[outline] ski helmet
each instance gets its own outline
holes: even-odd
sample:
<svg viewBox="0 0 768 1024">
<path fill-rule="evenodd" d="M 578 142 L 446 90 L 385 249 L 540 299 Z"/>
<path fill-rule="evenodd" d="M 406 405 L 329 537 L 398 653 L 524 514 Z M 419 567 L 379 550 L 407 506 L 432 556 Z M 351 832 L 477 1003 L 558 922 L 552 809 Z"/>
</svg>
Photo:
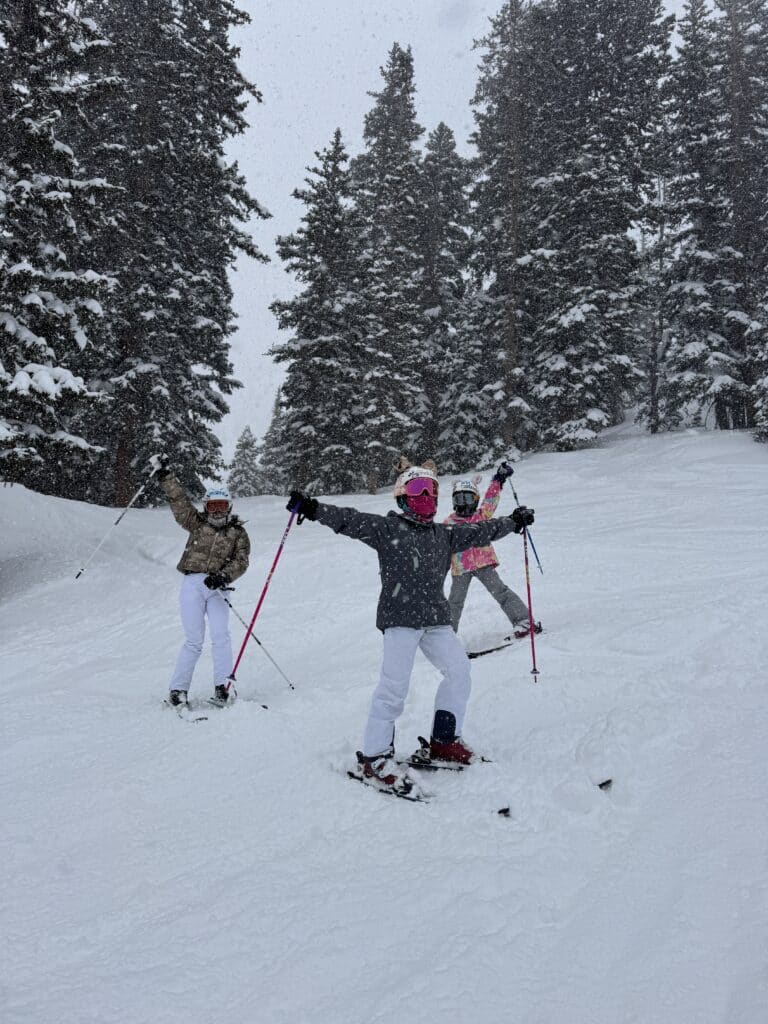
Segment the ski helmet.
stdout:
<svg viewBox="0 0 768 1024">
<path fill-rule="evenodd" d="M 454 510 L 456 514 L 462 517 L 467 518 L 473 515 L 477 510 L 480 497 L 480 493 L 478 485 L 473 479 L 461 479 L 454 482 L 452 493 L 452 498 Z"/>
<path fill-rule="evenodd" d="M 227 488 L 222 486 L 215 486 L 208 489 L 205 494 L 204 501 L 204 508 L 206 514 L 214 524 L 219 525 L 225 522 L 231 511 L 232 505 L 230 494 Z"/>
<path fill-rule="evenodd" d="M 431 522 L 437 511 L 439 484 L 436 474 L 432 469 L 424 466 L 411 466 L 398 476 L 394 490 L 395 499 L 398 505 L 408 517 L 423 523 Z"/>
</svg>

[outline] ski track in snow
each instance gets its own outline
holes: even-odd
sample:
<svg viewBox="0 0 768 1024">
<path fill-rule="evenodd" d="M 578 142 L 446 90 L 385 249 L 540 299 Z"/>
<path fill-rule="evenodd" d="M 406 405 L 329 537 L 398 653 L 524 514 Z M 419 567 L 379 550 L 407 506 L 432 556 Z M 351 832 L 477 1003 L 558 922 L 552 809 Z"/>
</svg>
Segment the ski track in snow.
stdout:
<svg viewBox="0 0 768 1024">
<path fill-rule="evenodd" d="M 418 776 L 435 800 L 423 806 L 390 799 L 347 781 L 379 666 L 381 639 L 373 624 L 379 577 L 374 552 L 309 522 L 292 531 L 255 631 L 297 686 L 292 693 L 254 644 L 238 673 L 239 702 L 196 725 L 182 722 L 161 704 L 180 638 L 175 567 L 184 539 L 167 510 L 130 511 L 80 580 L 73 576 L 116 516 L 112 511 L 44 497 L 17 487 L 0 489 L 1 672 L 0 1021 L 14 1024 L 409 1024 L 427 1018 L 461 1024 L 763 1024 L 768 1018 L 766 679 L 768 449 L 744 435 L 689 431 L 661 437 L 621 436 L 595 451 L 538 455 L 520 463 L 513 481 L 522 500 L 538 510 L 533 535 L 546 575 L 531 566 L 535 614 L 546 628 L 537 645 L 541 681 L 533 683 L 528 641 L 472 662 L 474 687 L 464 735 L 493 761 L 462 772 Z M 249 619 L 287 519 L 282 498 L 239 501 L 253 541 L 253 565 L 233 596 L 235 607 Z M 430 726 L 437 674 L 420 658 L 398 734 L 398 752 L 407 754 Z M 470 647 L 505 634 L 499 609 L 476 582 L 470 589 L 461 634 Z M 503 578 L 525 594 L 520 539 L 499 542 Z M 382 513 L 392 506 L 388 493 L 341 500 Z M 206 696 L 212 668 L 206 649 L 191 693 Z M 441 515 L 447 514 L 450 488 L 444 480 Z M 513 498 L 505 490 L 500 511 L 511 512 Z M 236 645 L 244 631 L 231 619 Z"/>
</svg>

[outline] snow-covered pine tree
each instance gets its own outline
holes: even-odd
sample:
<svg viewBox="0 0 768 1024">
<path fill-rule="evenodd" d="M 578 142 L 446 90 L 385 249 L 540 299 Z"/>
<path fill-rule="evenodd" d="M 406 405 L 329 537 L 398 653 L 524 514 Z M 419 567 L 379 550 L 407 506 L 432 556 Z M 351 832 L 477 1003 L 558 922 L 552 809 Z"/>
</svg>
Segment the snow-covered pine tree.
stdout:
<svg viewBox="0 0 768 1024">
<path fill-rule="evenodd" d="M 259 448 L 258 443 L 249 426 L 245 426 L 237 441 L 232 461 L 229 468 L 228 487 L 233 497 L 248 497 L 262 493 L 262 476 L 259 466 Z"/>
<path fill-rule="evenodd" d="M 95 330 L 109 278 L 103 274 L 104 262 L 93 261 L 88 242 L 102 215 L 104 184 L 83 167 L 74 137 L 77 121 L 88 116 L 103 84 L 90 65 L 90 56 L 104 41 L 91 23 L 65 0 L 51 0 L 44 4 L 20 0 L 0 6 L 0 337 L 0 476 L 51 492 L 67 493 L 59 467 L 74 459 L 93 456 L 93 434 L 87 421 L 103 397 L 103 391 L 81 377 L 92 355 Z M 76 418 L 78 407 L 87 414 Z"/>
<path fill-rule="evenodd" d="M 283 407 L 282 389 L 278 389 L 275 399 L 270 424 L 258 451 L 260 477 L 259 494 L 286 494 L 294 485 L 283 468 L 289 459 L 289 452 L 294 440 L 285 432 L 285 422 L 286 414 Z"/>
<path fill-rule="evenodd" d="M 427 139 L 422 165 L 420 242 L 423 255 L 422 311 L 424 320 L 421 359 L 422 366 L 421 379 L 428 406 L 421 433 L 420 450 L 433 455 L 442 471 L 453 472 L 462 469 L 465 463 L 455 464 L 456 442 L 466 454 L 462 437 L 453 438 L 454 432 L 464 426 L 462 417 L 454 418 L 454 395 L 462 386 L 462 368 L 457 362 L 462 354 L 459 347 L 458 328 L 466 284 L 465 279 L 470 249 L 468 187 L 470 179 L 469 164 L 457 152 L 454 134 L 442 121 Z M 443 450 L 442 439 L 448 448 Z"/>
<path fill-rule="evenodd" d="M 103 260 L 117 272 L 120 282 L 106 311 L 110 328 L 104 339 L 103 379 L 113 398 L 113 409 L 94 424 L 106 453 L 97 473 L 82 481 L 83 492 L 89 499 L 124 504 L 143 474 L 148 456 L 162 446 L 188 489 L 199 490 L 201 477 L 216 475 L 221 465 L 220 444 L 210 428 L 226 411 L 226 396 L 238 383 L 232 379 L 228 339 L 235 325 L 227 272 L 239 252 L 263 258 L 241 226 L 251 214 L 266 215 L 246 189 L 238 169 L 224 158 L 226 138 L 243 131 L 245 101 L 259 94 L 240 74 L 228 32 L 248 18 L 227 0 L 89 0 L 83 4 L 115 43 L 105 57 L 127 85 L 91 124 L 90 160 L 122 190 L 113 206 L 110 227 L 93 241 Z"/>
<path fill-rule="evenodd" d="M 404 451 L 421 450 L 421 429 L 428 413 L 428 403 L 421 378 L 423 366 L 423 326 L 421 294 L 424 262 L 419 243 L 420 217 L 418 202 L 421 191 L 420 156 L 415 144 L 424 132 L 415 119 L 413 53 L 395 43 L 382 70 L 382 90 L 370 94 L 376 102 L 365 118 L 364 137 L 367 149 L 353 161 L 352 169 L 355 198 L 361 222 L 362 261 L 364 272 L 359 294 L 365 330 L 364 374 L 359 386 L 364 405 L 368 486 L 372 491 L 392 476 L 392 462 Z"/>
<path fill-rule="evenodd" d="M 722 386 L 718 387 L 718 427 L 756 427 L 755 397 L 760 400 L 762 387 L 756 383 L 762 376 L 766 358 L 765 348 L 768 325 L 763 298 L 768 288 L 768 246 L 765 241 L 768 221 L 768 0 L 716 0 L 715 45 L 725 119 L 723 138 L 718 162 L 730 209 L 729 228 L 725 243 L 733 254 L 730 266 L 733 286 L 726 311 L 724 334 L 730 361 Z"/>
<path fill-rule="evenodd" d="M 673 149 L 676 167 L 669 191 L 676 227 L 672 241 L 675 257 L 667 282 L 666 305 L 671 334 L 662 383 L 663 426 L 673 427 L 684 421 L 709 423 L 721 429 L 750 426 L 755 421 L 750 386 L 758 375 L 754 355 L 761 292 L 765 286 L 764 225 L 767 211 L 766 166 L 766 114 L 768 110 L 768 21 L 764 2 L 723 2 L 718 16 L 701 0 L 688 0 L 680 25 L 681 42 L 671 81 L 674 100 Z"/>
<path fill-rule="evenodd" d="M 289 339 L 272 347 L 275 361 L 288 363 L 282 394 L 281 428 L 289 441 L 281 458 L 281 470 L 292 486 L 330 494 L 359 489 L 366 480 L 366 429 L 362 396 L 364 326 L 360 318 L 359 284 L 360 272 L 357 219 L 350 198 L 350 172 L 340 130 L 336 130 L 329 146 L 316 154 L 318 165 L 307 169 L 306 187 L 292 192 L 306 207 L 300 227 L 291 235 L 278 238 L 278 251 L 286 266 L 303 287 L 301 292 L 290 300 L 275 302 L 272 307 L 281 329 L 291 333 Z"/>
<path fill-rule="evenodd" d="M 733 265 L 732 253 L 726 249 L 729 212 L 718 166 L 724 112 L 716 65 L 714 19 L 704 0 L 688 0 L 678 25 L 680 42 L 669 80 L 672 99 L 670 135 L 672 173 L 669 185 L 670 247 L 675 256 L 663 279 L 663 310 L 671 338 L 661 369 L 657 420 L 662 427 L 673 428 L 689 416 L 694 422 L 724 401 L 725 396 L 715 381 L 722 382 L 725 365 L 730 363 L 724 332 L 724 320 L 733 291 L 727 268 Z M 724 413 L 716 413 L 716 419 L 722 421 Z"/>
<path fill-rule="evenodd" d="M 665 367 L 671 341 L 671 330 L 666 318 L 667 314 L 666 287 L 674 255 L 670 242 L 669 206 L 668 195 L 669 181 L 664 169 L 665 159 L 662 155 L 659 162 L 660 170 L 656 197 L 648 206 L 640 236 L 640 253 L 641 257 L 638 313 L 639 359 L 643 374 L 643 380 L 639 387 L 637 421 L 645 423 L 652 434 L 663 428 L 663 394 Z"/>
<path fill-rule="evenodd" d="M 529 402 L 530 388 L 531 337 L 535 321 L 531 289 L 530 250 L 537 245 L 537 223 L 531 219 L 534 182 L 542 172 L 539 150 L 539 120 L 546 111 L 547 96 L 542 91 L 553 76 L 546 57 L 555 29 L 549 4 L 533 5 L 525 0 L 508 0 L 491 22 L 489 33 L 475 45 L 483 48 L 478 84 L 472 101 L 476 126 L 472 139 L 477 150 L 476 179 L 472 194 L 474 214 L 473 290 L 467 297 L 459 345 L 467 360 L 463 376 L 472 382 L 474 393 L 450 396 L 455 409 L 462 407 L 471 423 L 473 406 L 477 422 L 472 445 L 474 457 L 469 464 L 479 465 L 480 452 L 493 459 L 536 442 L 537 436 Z"/>
<path fill-rule="evenodd" d="M 555 5 L 560 31 L 553 44 L 559 102 L 551 105 L 541 134 L 543 163 L 535 207 L 545 256 L 535 266 L 539 304 L 535 334 L 535 395 L 545 440 L 563 450 L 591 443 L 603 428 L 619 421 L 640 375 L 636 357 L 638 327 L 643 311 L 639 286 L 640 256 L 630 231 L 643 214 L 643 207 L 656 182 L 649 158 L 649 141 L 660 118 L 660 80 L 666 67 L 671 21 L 663 16 L 661 0 L 562 0 Z"/>
<path fill-rule="evenodd" d="M 456 312 L 456 331 L 446 336 L 445 371 L 448 382 L 442 401 L 443 412 L 441 432 L 438 436 L 439 468 L 446 473 L 462 473 L 469 469 L 486 467 L 501 456 L 507 457 L 517 451 L 516 445 L 506 442 L 501 432 L 505 419 L 501 400 L 496 403 L 488 383 L 488 352 L 487 339 L 493 338 L 498 322 L 499 305 L 486 289 L 469 285 Z"/>
<path fill-rule="evenodd" d="M 662 392 L 667 355 L 673 338 L 668 320 L 667 284 L 675 256 L 673 232 L 678 225 L 670 190 L 675 171 L 673 139 L 675 124 L 672 77 L 668 70 L 660 85 L 660 116 L 658 122 L 648 127 L 648 166 L 655 170 L 656 184 L 643 207 L 643 216 L 636 224 L 639 234 L 641 287 L 638 293 L 638 359 L 643 375 L 638 391 L 637 421 L 645 423 L 652 434 L 663 428 Z"/>
<path fill-rule="evenodd" d="M 763 296 L 758 312 L 759 320 L 759 327 L 753 328 L 748 335 L 748 340 L 750 344 L 750 357 L 755 381 L 751 391 L 755 414 L 755 436 L 758 441 L 768 442 L 768 331 L 765 326 L 768 322 L 768 290 Z"/>
</svg>

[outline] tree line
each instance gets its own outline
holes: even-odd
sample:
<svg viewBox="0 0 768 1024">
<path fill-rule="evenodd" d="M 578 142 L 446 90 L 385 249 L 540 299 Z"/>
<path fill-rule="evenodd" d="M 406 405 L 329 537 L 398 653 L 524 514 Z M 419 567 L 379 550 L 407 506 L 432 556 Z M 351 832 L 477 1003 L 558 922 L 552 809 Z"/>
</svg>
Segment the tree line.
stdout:
<svg viewBox="0 0 768 1024">
<path fill-rule="evenodd" d="M 749 430 L 768 440 L 768 0 L 689 0 L 676 27 L 658 0 L 507 0 L 479 42 L 471 159 L 462 156 L 446 123 L 426 132 L 417 120 L 415 74 L 411 49 L 393 45 L 365 121 L 363 151 L 350 155 L 337 129 L 295 193 L 305 210 L 296 231 L 278 239 L 278 252 L 300 291 L 272 306 L 282 335 L 271 353 L 287 370 L 266 438 L 242 437 L 232 474 L 252 493 L 298 486 L 333 493 L 386 484 L 398 455 L 436 458 L 442 472 L 458 472 L 521 451 L 588 446 L 632 408 L 652 432 L 690 423 Z M 260 93 L 239 71 L 231 30 L 248 19 L 230 0 L 0 0 L 0 475 L 44 491 L 104 503 L 125 504 L 141 479 L 149 454 L 163 445 L 191 491 L 224 471 L 216 427 L 236 386 L 228 343 L 235 326 L 228 272 L 239 253 L 264 260 L 246 229 L 249 218 L 269 216 L 225 154 L 227 139 L 246 130 L 245 105 Z"/>
<path fill-rule="evenodd" d="M 261 445 L 250 440 L 251 487 L 267 491 L 293 484 L 333 494 L 389 481 L 396 455 L 433 456 L 445 473 L 488 464 L 500 456 L 547 446 L 560 451 L 591 444 L 633 406 L 652 432 L 688 423 L 753 430 L 757 439 L 768 440 L 768 234 L 768 10 L 763 0 L 689 0 L 679 21 L 676 53 L 671 45 L 675 23 L 658 0 L 507 0 L 480 43 L 471 160 L 459 155 L 451 128 L 441 123 L 427 137 L 416 119 L 412 51 L 393 45 L 365 122 L 364 151 L 350 158 L 338 130 L 294 194 L 306 207 L 297 231 L 279 240 L 279 254 L 302 287 L 297 296 L 272 307 L 285 336 L 272 353 L 288 369 L 269 432 Z"/>
<path fill-rule="evenodd" d="M 0 474 L 42 491 L 109 504 L 125 505 L 146 471 L 147 457 L 162 445 L 191 490 L 223 469 L 219 442 L 212 429 L 227 411 L 227 397 L 239 383 L 233 378 L 228 339 L 235 328 L 228 271 L 238 252 L 264 259 L 245 229 L 248 218 L 268 215 L 248 191 L 237 166 L 225 159 L 225 141 L 245 129 L 244 112 L 248 98 L 260 99 L 257 89 L 241 76 L 229 33 L 247 19 L 230 0 L 1 0 L 0 5 L 0 323 Z"/>
</svg>

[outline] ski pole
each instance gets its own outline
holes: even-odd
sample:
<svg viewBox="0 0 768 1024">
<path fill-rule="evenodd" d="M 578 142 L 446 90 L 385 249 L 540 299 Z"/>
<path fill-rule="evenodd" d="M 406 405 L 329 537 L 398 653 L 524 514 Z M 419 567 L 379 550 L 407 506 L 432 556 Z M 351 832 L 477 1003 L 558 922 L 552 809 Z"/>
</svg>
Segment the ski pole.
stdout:
<svg viewBox="0 0 768 1024">
<path fill-rule="evenodd" d="M 145 482 L 134 495 L 126 507 L 125 507 L 94 550 L 91 555 L 75 576 L 75 581 L 81 576 L 92 560 L 105 542 L 112 531 L 121 521 L 127 512 L 133 505 L 143 492 L 157 471 L 154 468 Z"/>
<path fill-rule="evenodd" d="M 528 533 L 528 537 L 539 569 L 542 575 L 543 573 L 543 569 L 534 544 L 532 536 Z M 519 507 L 520 502 L 510 476 L 510 486 L 516 503 Z M 511 465 L 509 468 L 512 469 Z"/>
<path fill-rule="evenodd" d="M 261 609 L 264 599 L 290 530 L 296 517 L 299 507 L 298 503 L 291 511 L 289 519 L 269 572 L 253 615 L 243 640 L 231 674 L 226 684 L 226 690 L 228 694 L 232 685 L 236 680 L 236 673 L 246 647 L 248 639 L 252 634 L 253 627 Z"/>
<path fill-rule="evenodd" d="M 527 527 L 523 526 L 523 532 L 525 571 L 527 589 L 527 593 L 529 616 L 529 633 L 531 642 L 532 656 L 532 668 L 531 673 L 536 677 L 540 674 L 536 662 L 536 658 L 534 632 L 534 621 L 532 609 L 532 604 L 530 578 L 528 551 L 528 532 Z M 534 682 L 539 681 L 535 677 Z"/>
<path fill-rule="evenodd" d="M 263 652 L 286 682 L 290 688 L 295 691 L 295 687 L 287 676 L 279 666 L 256 635 L 252 631 L 250 636 L 259 646 Z M 247 630 L 248 624 L 242 617 L 222 591 L 222 596 L 236 617 Z M 234 588 L 224 588 L 228 590 L 234 590 Z"/>
</svg>

